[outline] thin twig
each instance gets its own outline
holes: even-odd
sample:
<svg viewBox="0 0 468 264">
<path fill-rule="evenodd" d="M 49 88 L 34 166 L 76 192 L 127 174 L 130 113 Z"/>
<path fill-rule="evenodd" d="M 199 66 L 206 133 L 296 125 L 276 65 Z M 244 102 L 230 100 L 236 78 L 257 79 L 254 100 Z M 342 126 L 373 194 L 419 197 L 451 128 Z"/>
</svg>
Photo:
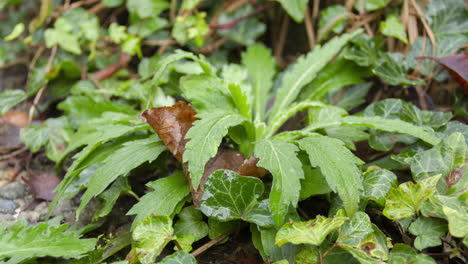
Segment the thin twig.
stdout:
<svg viewBox="0 0 468 264">
<path fill-rule="evenodd" d="M 23 148 L 17 150 L 11 153 L 6 155 L 0 156 L 0 161 L 7 160 L 16 156 L 27 151 L 28 149 L 27 147 L 23 147 Z"/>
<path fill-rule="evenodd" d="M 309 9 L 308 6 L 305 12 L 305 17 L 304 21 L 306 29 L 307 37 L 308 35 L 309 47 L 312 51 L 315 45 L 315 38 L 314 31 L 313 27 L 314 25 L 312 21 L 311 14 Z"/>
<path fill-rule="evenodd" d="M 195 257 L 201 254 L 224 239 L 234 231 L 232 230 L 230 231 L 225 233 L 217 237 L 198 248 L 194 251 L 191 254 Z"/>
<path fill-rule="evenodd" d="M 46 89 L 47 85 L 45 85 L 39 90 L 35 97 L 33 101 L 33 103 L 29 110 L 28 124 L 31 124 L 33 118 L 34 112 L 34 111 L 42 96 Z M 52 66 L 52 64 L 57 52 L 57 45 L 54 45 L 51 50 L 51 53 L 48 60 L 45 71 L 46 73 L 49 72 Z"/>
<path fill-rule="evenodd" d="M 286 35 L 287 35 L 287 31 L 289 24 L 289 16 L 288 14 L 284 14 L 283 20 L 280 31 L 279 38 L 277 42 L 277 44 L 276 49 L 274 54 L 278 64 L 282 65 L 283 64 L 282 55 L 285 43 Z"/>
<path fill-rule="evenodd" d="M 173 39 L 167 39 L 163 40 L 145 40 L 141 43 L 144 45 L 149 46 L 157 46 L 172 45 L 177 43 L 178 42 Z"/>
</svg>

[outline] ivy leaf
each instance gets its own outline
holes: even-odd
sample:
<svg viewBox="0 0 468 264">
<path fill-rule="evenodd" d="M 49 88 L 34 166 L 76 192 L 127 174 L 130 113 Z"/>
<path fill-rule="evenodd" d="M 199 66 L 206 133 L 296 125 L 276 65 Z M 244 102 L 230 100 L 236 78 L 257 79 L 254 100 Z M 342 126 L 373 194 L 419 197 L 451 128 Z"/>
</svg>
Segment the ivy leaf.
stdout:
<svg viewBox="0 0 468 264">
<path fill-rule="evenodd" d="M 229 128 L 240 124 L 246 120 L 244 117 L 236 113 L 214 112 L 201 115 L 201 120 L 195 121 L 193 126 L 187 133 L 185 137 L 191 140 L 186 145 L 186 150 L 183 156 L 183 161 L 188 163 L 188 168 L 191 177 L 193 188 L 197 190 L 204 172 L 205 165 L 209 159 L 215 156 L 222 139 L 228 132 Z"/>
<path fill-rule="evenodd" d="M 468 204 L 466 199 L 466 195 L 462 195 L 459 197 L 439 196 L 441 195 L 435 197 L 442 203 L 442 208 L 443 212 L 447 218 L 448 222 L 448 227 L 451 234 L 456 237 L 466 237 L 468 234 Z"/>
<path fill-rule="evenodd" d="M 189 253 L 184 251 L 178 251 L 164 258 L 162 261 L 158 262 L 160 264 L 197 264 L 197 262 L 195 258 L 192 254 Z"/>
<path fill-rule="evenodd" d="M 308 2 L 308 0 L 292 0 L 294 1 L 288 0 L 278 0 L 289 15 L 298 23 L 302 22 L 303 21 Z"/>
<path fill-rule="evenodd" d="M 380 58 L 371 71 L 383 80 L 382 81 L 391 85 L 423 85 L 425 82 L 421 80 L 411 80 L 406 77 L 406 73 L 407 71 L 403 65 L 392 56 L 388 53 L 384 53 Z"/>
<path fill-rule="evenodd" d="M 358 247 L 367 236 L 374 231 L 369 217 L 366 213 L 362 212 L 357 212 L 352 218 L 344 223 L 340 228 L 339 232 L 339 236 L 336 242 L 341 245 L 346 245 L 354 247 Z"/>
<path fill-rule="evenodd" d="M 404 26 L 400 20 L 394 15 L 389 15 L 386 20 L 381 22 L 380 25 L 380 30 L 384 35 L 394 37 L 400 40 L 407 45 L 408 41 Z"/>
<path fill-rule="evenodd" d="M 436 176 L 430 177 L 422 180 L 417 183 L 407 182 L 401 184 L 396 188 L 391 188 L 387 195 L 385 207 L 383 213 L 388 219 L 400 219 L 410 217 L 418 213 L 423 202 L 429 198 L 434 194 L 436 185 L 440 178 L 440 174 Z"/>
<path fill-rule="evenodd" d="M 78 217 L 91 199 L 102 192 L 116 179 L 120 176 L 125 175 L 133 169 L 146 162 L 150 162 L 156 159 L 166 148 L 158 138 L 156 141 L 156 136 L 124 143 L 123 146 L 103 161 L 104 165 L 98 169 L 87 184 L 87 190 L 81 198 L 81 202 L 76 214 Z"/>
<path fill-rule="evenodd" d="M 391 187 L 396 187 L 397 183 L 397 179 L 396 175 L 392 172 L 388 170 L 384 169 L 376 169 L 378 170 L 369 171 L 365 172 L 363 176 L 363 188 L 364 186 L 363 197 L 364 199 L 371 200 L 375 202 L 380 206 L 384 206 L 385 202 L 385 198 L 388 192 Z"/>
<path fill-rule="evenodd" d="M 22 90 L 18 89 L 7 89 L 9 90 L 5 90 L 0 93 L 0 115 L 3 115 L 10 109 L 14 106 L 23 101 L 28 97 L 26 93 Z"/>
<path fill-rule="evenodd" d="M 417 252 L 412 248 L 404 244 L 398 243 L 396 244 L 395 244 L 392 251 L 391 251 L 388 263 L 391 264 L 409 263 L 428 264 L 436 264 L 436 262 L 430 257 L 424 254 L 417 254 Z"/>
<path fill-rule="evenodd" d="M 365 98 L 368 93 L 369 90 L 372 85 L 372 83 L 368 82 L 366 83 L 360 84 L 352 86 L 346 89 L 339 100 L 335 105 L 348 111 L 349 111 L 358 106 L 359 106 L 365 102 Z M 333 102 L 330 99 L 329 102 Z"/>
<path fill-rule="evenodd" d="M 412 175 L 414 180 L 419 181 L 428 177 L 440 174 L 444 178 L 448 176 L 453 171 L 465 163 L 465 153 L 467 148 L 464 137 L 461 133 L 457 132 L 451 135 L 439 144 L 428 150 L 416 153 L 409 161 L 411 168 Z M 446 189 L 446 184 L 443 184 L 444 189 Z M 446 181 L 441 181 L 441 183 L 448 182 Z"/>
<path fill-rule="evenodd" d="M 258 200 L 264 191 L 263 183 L 258 179 L 253 177 L 241 176 L 232 171 L 226 170 L 219 170 L 210 175 L 205 185 L 204 190 L 200 205 L 200 210 L 206 215 L 221 221 L 230 221 L 239 219 L 256 224 L 260 226 L 268 226 L 273 224 L 268 208 L 267 203 L 259 203 Z"/>
<path fill-rule="evenodd" d="M 68 224 L 60 225 L 60 218 L 55 218 L 46 222 L 42 222 L 34 226 L 28 226 L 27 221 L 18 221 L 9 228 L 6 222 L 0 223 L 0 261 L 8 260 L 8 263 L 19 263 L 25 260 L 37 257 L 45 257 L 80 258 L 86 253 L 93 250 L 97 241 L 96 239 L 80 239 L 80 234 L 76 231 L 67 230 Z"/>
<path fill-rule="evenodd" d="M 311 165 L 315 167 L 319 167 L 322 173 L 325 177 L 330 188 L 339 195 L 344 204 L 345 209 L 350 216 L 356 212 L 358 207 L 360 192 L 362 190 L 361 173 L 357 165 L 364 164 L 361 160 L 355 156 L 345 147 L 343 142 L 339 140 L 323 136 L 311 136 L 298 141 L 300 148 L 306 151 L 309 156 Z"/>
<path fill-rule="evenodd" d="M 157 16 L 162 12 L 170 7 L 170 4 L 165 0 L 128 0 L 126 4 L 127 8 L 129 12 L 137 14 L 140 18 L 147 18 L 153 16 Z"/>
<path fill-rule="evenodd" d="M 421 216 L 409 226 L 409 230 L 413 235 L 417 236 L 414 242 L 414 247 L 420 251 L 426 248 L 441 245 L 442 243 L 440 239 L 447 231 L 447 225 L 445 221 L 440 219 L 432 218 L 428 218 Z"/>
<path fill-rule="evenodd" d="M 255 115 L 255 120 L 259 121 L 263 120 L 269 93 L 273 85 L 273 81 L 272 80 L 275 73 L 275 61 L 270 50 L 263 45 L 258 44 L 248 46 L 247 51 L 242 54 L 242 63 L 247 69 L 251 80 L 254 97 L 254 105 L 253 107 Z"/>
<path fill-rule="evenodd" d="M 54 161 L 58 160 L 65 149 L 69 140 L 73 132 L 72 128 L 66 117 L 60 117 L 58 118 L 49 118 L 42 124 L 38 126 L 33 125 L 23 129 L 21 131 L 20 137 L 24 144 L 28 147 L 31 152 L 37 152 L 42 146 L 46 145 L 46 154 L 48 158 Z"/>
<path fill-rule="evenodd" d="M 135 253 L 135 258 L 143 264 L 149 264 L 154 263 L 155 259 L 169 242 L 174 239 L 174 231 L 172 225 L 172 219 L 165 215 L 149 215 L 136 225 L 134 230 L 132 233 L 132 249 Z"/>
<path fill-rule="evenodd" d="M 299 149 L 293 144 L 275 140 L 261 140 L 256 143 L 255 148 L 255 156 L 259 158 L 260 160 L 257 165 L 270 171 L 273 176 L 273 184 L 270 196 L 270 210 L 272 211 L 275 224 L 278 226 L 282 224 L 290 206 L 296 207 L 299 199 L 300 190 L 301 186 L 299 181 L 304 178 L 301 161 L 296 157 L 296 153 Z"/>
<path fill-rule="evenodd" d="M 318 246 L 321 245 L 326 236 L 343 225 L 348 218 L 346 217 L 336 216 L 332 218 L 328 218 L 318 215 L 315 219 L 304 222 L 287 223 L 282 226 L 278 232 L 275 239 L 275 243 L 280 247 L 287 243 L 300 244 L 304 243 Z"/>
<path fill-rule="evenodd" d="M 345 23 L 348 18 L 348 11 L 344 6 L 340 5 L 333 5 L 323 9 L 320 13 L 319 28 L 319 42 L 327 38 L 331 30 L 335 33 L 341 33 L 344 29 Z"/>
<path fill-rule="evenodd" d="M 200 211 L 193 206 L 189 206 L 184 208 L 178 215 L 179 219 L 174 225 L 175 233 L 178 237 L 181 237 L 188 234 L 193 236 L 195 242 L 208 235 L 208 225 L 203 221 L 203 217 Z"/>
<path fill-rule="evenodd" d="M 357 30 L 351 33 L 345 34 L 339 37 L 335 37 L 322 47 L 317 45 L 314 50 L 305 55 L 300 57 L 295 64 L 289 67 L 287 71 L 283 76 L 282 83 L 277 93 L 275 102 L 269 113 L 270 119 L 274 118 L 290 105 L 296 98 L 304 86 L 311 82 L 316 76 L 319 71 L 323 69 L 332 58 L 354 37 L 362 33 L 362 30 Z"/>
<path fill-rule="evenodd" d="M 325 194 L 331 192 L 331 190 L 327 183 L 325 178 L 323 174 L 321 173 L 320 169 L 313 169 L 309 166 L 303 165 L 304 176 L 305 176 L 303 180 L 301 180 L 301 185 L 300 200 L 304 200 L 314 195 Z"/>
<path fill-rule="evenodd" d="M 254 17 L 249 17 L 236 24 L 236 26 L 230 29 L 222 29 L 218 30 L 218 33 L 226 38 L 246 46 L 253 45 L 258 37 L 262 35 L 266 30 L 265 24 L 261 23 L 257 16 L 252 16 Z M 238 19 L 242 17 L 248 16 L 254 11 L 253 7 L 249 4 L 248 4 L 232 12 L 228 13 L 222 13 L 219 18 L 219 24 L 229 23 L 234 20 Z"/>
<path fill-rule="evenodd" d="M 141 197 L 140 201 L 131 208 L 127 214 L 128 215 L 136 215 L 135 219 L 133 222 L 133 227 L 146 217 L 154 213 L 161 215 L 172 215 L 176 207 L 190 192 L 188 184 L 182 172 L 178 171 L 172 176 L 170 176 L 156 180 L 146 185 L 154 190 Z"/>
</svg>

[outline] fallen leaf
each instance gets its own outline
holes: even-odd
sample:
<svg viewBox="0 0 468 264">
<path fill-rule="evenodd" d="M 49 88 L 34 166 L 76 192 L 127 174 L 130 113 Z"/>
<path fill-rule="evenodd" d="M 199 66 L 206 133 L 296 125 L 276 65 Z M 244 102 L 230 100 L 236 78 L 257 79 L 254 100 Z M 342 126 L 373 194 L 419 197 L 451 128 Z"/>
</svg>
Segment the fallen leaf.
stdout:
<svg viewBox="0 0 468 264">
<path fill-rule="evenodd" d="M 24 127 L 28 126 L 28 115 L 25 113 L 20 111 L 8 110 L 4 115 L 0 115 L 0 123 L 5 123 L 13 125 L 19 127 Z"/>
<path fill-rule="evenodd" d="M 30 188 L 34 198 L 48 201 L 52 201 L 56 194 L 54 190 L 61 180 L 55 173 L 40 173 L 34 174 L 30 173 L 28 178 L 22 178 L 25 182 Z"/>
<path fill-rule="evenodd" d="M 461 53 L 439 58 L 427 56 L 421 57 L 417 57 L 418 59 L 425 58 L 432 59 L 440 64 L 447 70 L 448 70 L 452 77 L 460 84 L 464 91 L 464 94 L 467 95 L 468 93 L 468 50 Z"/>
<path fill-rule="evenodd" d="M 145 122 L 151 125 L 172 154 L 176 157 L 179 162 L 182 162 L 182 156 L 185 150 L 185 146 L 188 141 L 184 137 L 188 130 L 192 127 L 192 123 L 198 119 L 195 116 L 196 112 L 191 106 L 184 102 L 178 101 L 174 106 L 154 108 L 144 111 L 141 115 Z"/>
<path fill-rule="evenodd" d="M 169 107 L 163 107 L 148 109 L 141 114 L 143 121 L 151 125 L 172 154 L 174 155 L 179 162 L 183 162 L 182 156 L 185 151 L 185 145 L 189 140 L 185 139 L 185 135 L 192 126 L 193 122 L 197 120 L 195 111 L 192 106 L 184 102 L 178 102 L 174 105 Z M 264 169 L 256 166 L 258 159 L 253 157 L 246 159 L 242 153 L 234 149 L 221 147 L 215 156 L 208 161 L 205 166 L 203 175 L 198 189 L 194 191 L 191 181 L 186 162 L 182 165 L 184 173 L 189 183 L 194 204 L 198 207 L 203 191 L 203 187 L 208 178 L 214 171 L 222 169 L 237 171 L 240 175 L 247 176 L 263 177 L 266 173 Z"/>
</svg>

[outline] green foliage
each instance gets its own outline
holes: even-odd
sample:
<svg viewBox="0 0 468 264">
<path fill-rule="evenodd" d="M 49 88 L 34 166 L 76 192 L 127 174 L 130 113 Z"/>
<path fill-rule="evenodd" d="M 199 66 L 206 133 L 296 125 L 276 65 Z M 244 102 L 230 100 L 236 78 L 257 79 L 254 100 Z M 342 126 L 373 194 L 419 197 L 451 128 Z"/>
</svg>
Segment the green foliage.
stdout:
<svg viewBox="0 0 468 264">
<path fill-rule="evenodd" d="M 311 165 L 315 167 L 319 167 L 328 184 L 333 191 L 338 193 L 343 202 L 347 212 L 351 216 L 356 212 L 358 207 L 360 192 L 362 188 L 361 172 L 357 166 L 363 164 L 363 162 L 352 154 L 349 150 L 345 148 L 343 142 L 339 140 L 322 136 L 317 136 L 315 137 L 308 137 L 298 142 L 301 149 L 305 150 L 309 156 Z"/>
<path fill-rule="evenodd" d="M 172 176 L 170 176 L 156 180 L 146 185 L 154 190 L 143 196 L 139 202 L 133 206 L 127 214 L 130 215 L 137 214 L 133 225 L 137 224 L 146 217 L 154 213 L 161 215 L 172 215 L 174 212 L 178 204 L 182 202 L 189 193 L 189 186 L 181 172 L 177 172 Z"/>
<path fill-rule="evenodd" d="M 174 239 L 174 230 L 172 226 L 172 220 L 170 217 L 163 215 L 149 215 L 137 224 L 132 234 L 132 249 L 131 253 L 133 253 L 132 257 L 143 264 L 147 264 L 154 263 L 155 259 L 169 242 Z"/>
<path fill-rule="evenodd" d="M 258 165 L 270 171 L 273 176 L 273 184 L 270 196 L 270 209 L 273 214 L 273 219 L 276 225 L 279 226 L 283 223 L 290 206 L 297 206 L 301 187 L 300 182 L 304 177 L 300 160 L 296 158 L 296 153 L 299 149 L 293 144 L 275 140 L 263 140 L 256 143 L 255 154 L 260 160 Z"/>
<path fill-rule="evenodd" d="M 27 97 L 26 93 L 22 90 L 16 89 L 11 89 L 3 91 L 0 94 L 0 105 L 1 105 L 0 109 L 0 113 L 1 115 L 5 114 L 8 110 L 17 104 L 25 100 Z"/>
<path fill-rule="evenodd" d="M 320 245 L 327 236 L 329 234 L 343 225 L 348 218 L 340 216 L 336 216 L 332 218 L 327 218 L 319 215 L 315 219 L 305 222 L 288 223 L 284 224 L 278 232 L 276 236 L 276 244 L 280 247 L 286 243 L 291 243 L 296 244 L 305 243 L 313 245 Z"/>
<path fill-rule="evenodd" d="M 197 262 L 195 258 L 190 254 L 184 251 L 177 251 L 171 255 L 166 257 L 161 261 L 158 263 L 163 264 L 196 264 Z"/>
<path fill-rule="evenodd" d="M 201 202 L 200 209 L 206 216 L 212 217 L 224 222 L 239 219 L 256 224 L 259 226 L 268 226 L 273 224 L 267 203 L 256 200 L 263 194 L 264 190 L 263 183 L 258 179 L 251 177 L 244 177 L 240 176 L 234 172 L 226 170 L 220 170 L 213 173 L 205 184 L 205 188 Z"/>
<path fill-rule="evenodd" d="M 409 182 L 402 183 L 396 188 L 394 187 L 390 189 L 387 195 L 385 207 L 382 214 L 391 219 L 400 219 L 410 217 L 418 213 L 423 202 L 432 196 L 435 192 L 435 188 L 440 178 L 440 174 L 436 176 L 430 177 L 420 181 L 416 184 Z"/>
<path fill-rule="evenodd" d="M 394 37 L 400 40 L 406 44 L 408 41 L 404 27 L 404 26 L 401 22 L 396 16 L 392 15 L 389 15 L 386 20 L 381 22 L 380 27 L 380 31 L 385 35 Z"/>
<path fill-rule="evenodd" d="M 304 14 L 306 10 L 308 0 L 295 0 L 291 1 L 285 0 L 278 0 L 291 17 L 297 22 L 301 22 L 304 18 Z"/>
<path fill-rule="evenodd" d="M 414 242 L 414 247 L 419 250 L 422 250 L 428 247 L 432 247 L 440 245 L 442 243 L 440 239 L 447 231 L 447 226 L 446 222 L 440 219 L 422 217 L 422 216 L 415 221 L 410 225 L 409 230 L 412 234 L 417 236 Z"/>
<path fill-rule="evenodd" d="M 30 226 L 24 221 L 19 221 L 10 227 L 8 227 L 6 222 L 0 224 L 0 260 L 8 260 L 8 263 L 20 263 L 25 260 L 37 257 L 43 257 L 47 256 L 69 258 L 79 258 L 88 252 L 93 250 L 96 244 L 97 240 L 93 238 L 87 239 L 80 239 L 80 235 L 79 231 L 67 230 L 68 224 L 60 224 L 60 218 L 53 218 L 55 219 L 40 223 L 34 226 Z"/>
</svg>

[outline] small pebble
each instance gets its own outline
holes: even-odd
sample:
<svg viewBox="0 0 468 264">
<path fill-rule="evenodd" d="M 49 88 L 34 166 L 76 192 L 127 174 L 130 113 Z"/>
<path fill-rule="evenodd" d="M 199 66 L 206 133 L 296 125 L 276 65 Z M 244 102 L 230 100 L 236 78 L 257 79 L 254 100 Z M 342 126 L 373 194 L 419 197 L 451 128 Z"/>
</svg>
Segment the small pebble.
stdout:
<svg viewBox="0 0 468 264">
<path fill-rule="evenodd" d="M 0 198 L 11 200 L 22 198 L 26 195 L 26 187 L 25 185 L 21 183 L 16 182 L 0 187 Z"/>
<path fill-rule="evenodd" d="M 17 205 L 14 201 L 8 200 L 6 200 L 0 199 L 0 213 L 5 214 L 14 214 L 15 212 L 16 207 L 17 209 Z"/>
</svg>

